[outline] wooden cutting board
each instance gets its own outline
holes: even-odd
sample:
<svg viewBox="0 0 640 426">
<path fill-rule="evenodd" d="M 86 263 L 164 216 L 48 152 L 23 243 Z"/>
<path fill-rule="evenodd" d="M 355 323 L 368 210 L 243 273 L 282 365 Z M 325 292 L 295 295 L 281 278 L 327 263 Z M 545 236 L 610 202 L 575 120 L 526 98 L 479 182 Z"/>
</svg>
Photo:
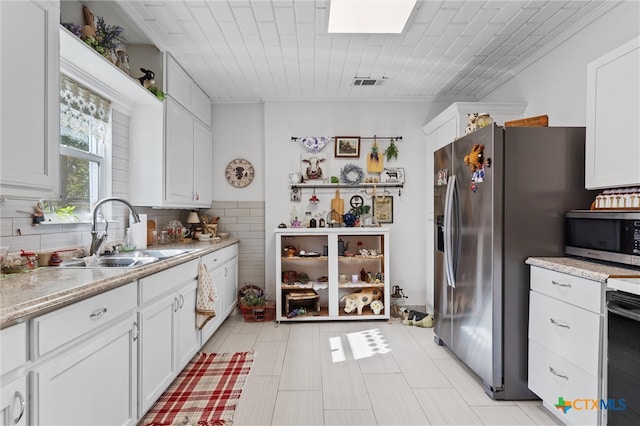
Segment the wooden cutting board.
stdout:
<svg viewBox="0 0 640 426">
<path fill-rule="evenodd" d="M 505 127 L 548 127 L 548 115 L 542 115 L 540 116 L 530 117 L 516 120 L 506 121 L 504 124 Z"/>
<path fill-rule="evenodd" d="M 156 230 L 156 225 L 154 221 L 152 220 L 147 220 L 147 245 L 149 246 L 153 245 L 153 231 Z"/>
<path fill-rule="evenodd" d="M 331 200 L 331 206 L 332 210 L 335 210 L 341 217 L 344 213 L 344 201 L 340 196 L 340 191 L 337 189 L 335 193 L 335 197 Z"/>
</svg>

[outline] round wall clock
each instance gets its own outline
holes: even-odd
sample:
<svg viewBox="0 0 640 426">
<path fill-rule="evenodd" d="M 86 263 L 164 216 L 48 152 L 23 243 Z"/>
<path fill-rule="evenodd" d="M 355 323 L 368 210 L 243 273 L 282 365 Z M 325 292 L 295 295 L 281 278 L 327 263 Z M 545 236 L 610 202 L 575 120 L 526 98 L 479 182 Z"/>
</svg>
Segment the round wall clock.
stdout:
<svg viewBox="0 0 640 426">
<path fill-rule="evenodd" d="M 248 161 L 244 159 L 234 159 L 226 167 L 225 175 L 228 183 L 237 188 L 243 188 L 250 184 L 254 178 L 254 170 L 252 164 Z"/>
</svg>

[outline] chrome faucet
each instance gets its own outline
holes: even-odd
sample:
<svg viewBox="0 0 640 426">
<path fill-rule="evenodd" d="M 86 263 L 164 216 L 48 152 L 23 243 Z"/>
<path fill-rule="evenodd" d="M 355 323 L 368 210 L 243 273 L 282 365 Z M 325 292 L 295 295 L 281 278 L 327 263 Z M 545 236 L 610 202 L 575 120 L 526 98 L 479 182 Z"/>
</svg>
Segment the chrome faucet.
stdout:
<svg viewBox="0 0 640 426">
<path fill-rule="evenodd" d="M 97 230 L 97 216 L 101 206 L 103 204 L 110 201 L 118 201 L 126 205 L 129 209 L 133 217 L 135 223 L 141 222 L 139 216 L 130 202 L 124 199 L 116 197 L 109 197 L 98 201 L 95 205 L 91 214 L 92 218 L 91 243 L 89 255 L 99 254 L 99 251 L 107 236 L 108 223 L 105 219 L 106 226 L 104 231 L 99 234 Z"/>
</svg>

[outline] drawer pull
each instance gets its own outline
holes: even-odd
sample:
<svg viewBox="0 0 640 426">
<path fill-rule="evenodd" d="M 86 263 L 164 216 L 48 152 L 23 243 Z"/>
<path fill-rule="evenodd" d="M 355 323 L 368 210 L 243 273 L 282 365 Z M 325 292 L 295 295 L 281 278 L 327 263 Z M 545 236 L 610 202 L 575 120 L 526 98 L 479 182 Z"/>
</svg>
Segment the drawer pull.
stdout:
<svg viewBox="0 0 640 426">
<path fill-rule="evenodd" d="M 16 397 L 19 401 L 21 408 L 19 415 L 14 419 L 14 423 L 17 424 L 21 419 L 24 413 L 25 409 L 25 399 L 23 395 L 18 391 L 16 391 L 15 394 L 15 399 Z"/>
<path fill-rule="evenodd" d="M 180 306 L 179 299 L 176 297 L 174 297 L 175 306 L 174 311 L 174 312 L 178 312 L 179 308 L 180 310 Z"/>
<path fill-rule="evenodd" d="M 560 323 L 552 318 L 550 318 L 550 322 L 554 325 L 558 327 L 560 327 L 570 329 L 570 326 L 568 324 L 564 324 Z"/>
<path fill-rule="evenodd" d="M 563 283 L 552 280 L 552 284 L 561 287 L 566 287 L 570 288 L 572 287 L 571 284 L 567 283 Z"/>
<path fill-rule="evenodd" d="M 554 375 L 558 377 L 562 378 L 566 380 L 569 380 L 569 377 L 565 375 L 561 374 L 557 372 L 550 366 L 549 369 L 550 372 Z"/>
<path fill-rule="evenodd" d="M 107 312 L 107 308 L 103 308 L 101 309 L 96 311 L 90 314 L 90 318 L 92 319 L 96 319 L 99 318 Z"/>
<path fill-rule="evenodd" d="M 181 310 L 184 305 L 184 298 L 182 294 L 180 294 L 180 308 Z"/>
</svg>

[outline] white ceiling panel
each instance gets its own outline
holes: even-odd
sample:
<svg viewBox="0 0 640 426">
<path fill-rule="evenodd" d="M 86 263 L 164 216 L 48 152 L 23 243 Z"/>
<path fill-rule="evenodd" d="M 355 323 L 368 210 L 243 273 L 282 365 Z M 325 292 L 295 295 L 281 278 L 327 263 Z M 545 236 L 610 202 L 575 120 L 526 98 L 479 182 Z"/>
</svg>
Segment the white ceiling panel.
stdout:
<svg viewBox="0 0 640 426">
<path fill-rule="evenodd" d="M 452 1 L 418 0 L 403 33 L 395 35 L 327 34 L 328 0 L 191 0 L 143 1 L 119 0 L 114 2 L 86 1 L 90 8 L 96 7 L 107 23 L 122 23 L 130 43 L 152 43 L 162 50 L 169 51 L 197 81 L 214 102 L 233 101 L 252 101 L 270 98 L 424 97 L 442 99 L 474 100 L 481 97 L 560 42 L 574 34 L 589 22 L 617 5 L 615 1 L 579 0 L 460 0 Z M 383 85 L 374 87 L 355 87 L 350 84 L 355 76 L 388 77 Z M 109 4 L 114 13 L 108 14 Z"/>
</svg>

